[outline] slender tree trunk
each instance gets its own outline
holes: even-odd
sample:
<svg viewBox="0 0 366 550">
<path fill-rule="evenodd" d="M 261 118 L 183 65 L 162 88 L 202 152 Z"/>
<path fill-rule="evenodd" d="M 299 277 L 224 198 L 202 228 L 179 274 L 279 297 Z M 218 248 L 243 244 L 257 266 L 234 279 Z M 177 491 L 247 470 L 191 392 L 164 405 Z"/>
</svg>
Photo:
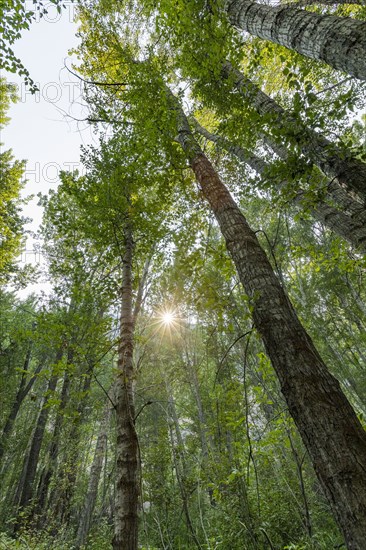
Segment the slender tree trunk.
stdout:
<svg viewBox="0 0 366 550">
<path fill-rule="evenodd" d="M 314 219 L 318 220 L 330 229 L 348 241 L 356 248 L 365 253 L 366 253 L 366 224 L 356 220 L 332 206 L 319 199 L 316 203 L 310 206 L 309 210 Z M 207 139 L 215 143 L 219 146 L 235 156 L 241 161 L 257 172 L 261 177 L 270 172 L 270 166 L 260 158 L 238 146 L 231 144 L 228 140 L 210 132 L 204 128 L 193 118 L 193 125 L 199 133 Z M 306 193 L 300 190 L 296 194 L 293 200 L 296 206 L 302 208 L 306 207 Z M 286 181 L 278 186 L 286 185 Z"/>
<path fill-rule="evenodd" d="M 19 506 L 22 510 L 31 503 L 34 495 L 34 484 L 42 442 L 50 410 L 48 406 L 48 402 L 56 388 L 58 376 L 53 369 L 50 377 L 46 393 L 40 413 L 38 417 L 37 424 L 33 436 L 29 453 L 25 460 L 25 464 L 24 479 L 19 501 Z M 56 357 L 55 363 L 57 364 L 61 361 L 63 354 L 63 349 L 60 349 Z"/>
<path fill-rule="evenodd" d="M 189 534 L 193 542 L 198 549 L 201 549 L 202 547 L 197 537 L 193 524 L 189 508 L 189 498 L 186 487 L 186 464 L 184 454 L 184 443 L 180 429 L 179 422 L 171 389 L 167 381 L 166 382 L 166 388 L 168 395 L 168 412 L 170 417 L 168 420 L 173 458 L 175 471 L 180 492 L 182 501 L 184 515 Z"/>
<path fill-rule="evenodd" d="M 75 489 L 76 480 L 78 471 L 77 467 L 79 456 L 79 446 L 81 435 L 81 428 L 82 424 L 85 419 L 84 412 L 87 401 L 91 383 L 92 372 L 94 365 L 92 364 L 89 368 L 83 381 L 81 387 L 82 397 L 77 408 L 75 417 L 72 421 L 72 426 L 68 438 L 69 443 L 65 458 L 59 469 L 56 482 L 53 489 L 50 493 L 47 500 L 47 509 L 51 511 L 50 515 L 57 520 L 60 525 L 69 521 L 71 513 L 71 502 Z"/>
<path fill-rule="evenodd" d="M 120 340 L 118 354 L 118 374 L 116 384 L 116 406 L 117 454 L 115 514 L 115 531 L 112 545 L 114 550 L 137 550 L 138 542 L 138 504 L 139 492 L 138 469 L 138 440 L 135 425 L 134 386 L 133 345 L 134 328 L 132 302 L 132 265 L 134 244 L 131 229 L 127 221 L 127 226 L 125 230 L 125 252 L 123 260 L 122 286 L 121 293 L 122 303 L 120 325 Z"/>
<path fill-rule="evenodd" d="M 56 417 L 51 443 L 49 449 L 49 459 L 40 477 L 37 494 L 37 514 L 44 512 L 44 508 L 47 500 L 48 491 L 51 479 L 55 471 L 59 452 L 60 439 L 64 418 L 64 411 L 69 398 L 70 378 L 70 373 L 66 370 L 64 374 L 64 379 L 62 388 L 59 408 Z M 67 366 L 71 363 L 73 354 L 71 349 L 69 347 L 67 362 Z M 39 526 L 46 519 L 44 515 L 43 518 L 39 520 Z"/>
<path fill-rule="evenodd" d="M 168 89 L 168 96 L 177 114 L 178 139 L 220 227 L 246 293 L 251 301 L 253 321 L 261 337 L 279 379 L 282 393 L 312 461 L 315 471 L 350 550 L 363 550 L 366 537 L 366 434 L 350 404 L 343 393 L 337 380 L 330 374 L 297 316 L 254 233 L 227 189 L 193 137 L 187 120 L 177 100 Z"/>
<path fill-rule="evenodd" d="M 96 502 L 100 477 L 107 444 L 107 433 L 110 416 L 111 405 L 109 399 L 105 406 L 105 407 L 100 427 L 90 474 L 87 492 L 85 498 L 82 512 L 80 517 L 75 546 L 78 549 L 86 544 L 92 521 L 93 514 Z"/>
<path fill-rule="evenodd" d="M 302 153 L 321 169 L 323 173 L 331 179 L 336 179 L 340 185 L 361 199 L 361 202 L 366 203 L 366 164 L 352 156 L 351 152 L 346 149 L 339 149 L 324 136 L 308 128 L 296 117 L 281 107 L 278 103 L 263 92 L 237 69 L 232 66 L 227 60 L 223 65 L 222 70 L 223 77 L 232 79 L 237 90 L 243 95 L 259 114 L 263 115 L 268 114 L 272 115 L 271 124 L 285 136 L 291 131 L 292 137 L 296 135 L 296 141 Z"/>
<path fill-rule="evenodd" d="M 23 401 L 30 391 L 38 375 L 42 368 L 42 362 L 38 365 L 28 383 L 26 383 L 26 379 L 31 356 L 31 345 L 30 345 L 26 355 L 26 357 L 23 368 L 23 371 L 19 387 L 10 411 L 5 423 L 0 443 L 0 463 L 3 457 L 6 444 Z"/>
<path fill-rule="evenodd" d="M 237 28 L 263 39 L 268 40 L 286 47 L 313 59 L 323 61 L 335 69 L 340 70 L 360 79 L 366 79 L 366 22 L 349 18 L 338 17 L 330 15 L 321 15 L 292 7 L 286 6 L 272 6 L 254 3 L 249 0 L 227 0 L 226 5 L 226 10 L 231 24 Z"/>
</svg>

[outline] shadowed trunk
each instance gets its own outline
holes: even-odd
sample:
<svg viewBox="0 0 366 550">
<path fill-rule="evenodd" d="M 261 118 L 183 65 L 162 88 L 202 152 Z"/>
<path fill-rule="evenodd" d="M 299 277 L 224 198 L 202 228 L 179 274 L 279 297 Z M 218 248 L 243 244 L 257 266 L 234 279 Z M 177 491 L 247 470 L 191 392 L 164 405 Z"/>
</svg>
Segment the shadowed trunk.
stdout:
<svg viewBox="0 0 366 550">
<path fill-rule="evenodd" d="M 55 391 L 58 379 L 58 374 L 55 374 L 55 370 L 54 368 L 51 374 L 42 406 L 33 435 L 30 450 L 24 462 L 24 477 L 22 480 L 22 485 L 19 500 L 19 508 L 23 509 L 30 504 L 34 496 L 34 484 L 42 442 L 47 422 L 49 415 L 50 409 L 47 405 L 54 392 Z M 56 357 L 55 362 L 56 366 L 61 361 L 63 354 L 63 349 L 60 349 Z"/>
<path fill-rule="evenodd" d="M 109 399 L 105 406 L 97 440 L 93 461 L 91 468 L 87 492 L 85 498 L 82 512 L 80 517 L 75 546 L 78 549 L 85 545 L 91 525 L 98 492 L 98 487 L 104 458 L 107 445 L 107 433 L 111 409 L 111 405 Z"/>
<path fill-rule="evenodd" d="M 30 345 L 27 352 L 25 360 L 21 379 L 16 396 L 4 426 L 0 444 L 0 463 L 3 457 L 7 441 L 12 431 L 13 426 L 23 401 L 32 388 L 37 376 L 41 370 L 43 365 L 42 362 L 38 365 L 27 383 L 26 380 L 30 362 L 32 345 Z"/>
</svg>

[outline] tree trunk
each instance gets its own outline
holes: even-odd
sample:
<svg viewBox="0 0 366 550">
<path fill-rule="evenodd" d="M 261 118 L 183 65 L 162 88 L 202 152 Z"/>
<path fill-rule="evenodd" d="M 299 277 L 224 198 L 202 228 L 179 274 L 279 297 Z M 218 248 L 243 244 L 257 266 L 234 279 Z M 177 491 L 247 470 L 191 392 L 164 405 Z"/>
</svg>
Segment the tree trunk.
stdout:
<svg viewBox="0 0 366 550">
<path fill-rule="evenodd" d="M 332 206 L 319 199 L 316 203 L 310 206 L 309 210 L 314 219 L 318 220 L 330 229 L 348 241 L 356 248 L 366 254 L 366 224 L 356 220 Z M 219 146 L 235 156 L 241 161 L 257 172 L 261 177 L 267 172 L 269 172 L 270 166 L 260 158 L 238 146 L 231 144 L 228 140 L 210 132 L 204 128 L 193 118 L 193 125 L 199 133 L 207 139 L 215 143 Z M 296 206 L 302 208 L 306 207 L 306 195 L 303 191 L 299 190 L 296 194 L 293 200 Z M 286 185 L 286 181 L 279 185 L 279 189 L 283 184 Z"/>
<path fill-rule="evenodd" d="M 133 338 L 134 328 L 132 304 L 132 263 L 134 246 L 131 229 L 127 221 L 127 226 L 125 230 L 125 252 L 123 260 L 122 285 L 121 294 L 122 303 L 120 325 L 120 340 L 118 354 L 116 389 L 116 420 L 117 442 L 116 452 L 117 456 L 116 477 L 115 522 L 114 538 L 112 543 L 114 550 L 137 550 L 138 542 L 138 504 L 139 492 L 138 469 L 138 440 L 135 427 L 134 384 L 133 349 Z"/>
<path fill-rule="evenodd" d="M 60 439 L 62 427 L 64 419 L 64 411 L 69 398 L 70 378 L 69 372 L 66 370 L 64 374 L 64 379 L 61 394 L 60 403 L 55 422 L 51 443 L 49 449 L 49 459 L 47 464 L 46 464 L 40 477 L 37 494 L 37 504 L 36 506 L 37 514 L 44 512 L 44 508 L 46 503 L 50 482 L 55 470 L 59 452 Z M 73 354 L 72 349 L 69 348 L 66 368 L 72 361 Z M 43 518 L 39 518 L 39 525 L 41 525 L 46 518 L 43 514 Z"/>
<path fill-rule="evenodd" d="M 220 227 L 246 293 L 251 301 L 253 321 L 261 337 L 279 379 L 282 393 L 312 461 L 316 473 L 350 550 L 363 550 L 366 538 L 366 434 L 350 404 L 343 393 L 337 380 L 330 374 L 297 316 L 286 294 L 274 273 L 272 267 L 252 230 L 227 189 L 193 137 L 187 120 L 176 98 L 167 90 L 168 96 L 177 113 L 178 139 Z"/>
<path fill-rule="evenodd" d="M 331 179 L 336 179 L 340 185 L 361 199 L 361 202 L 366 203 L 366 164 L 352 156 L 351 152 L 346 149 L 339 149 L 324 136 L 307 127 L 296 117 L 281 107 L 278 103 L 263 92 L 239 71 L 227 61 L 223 64 L 222 71 L 223 78 L 232 79 L 237 90 L 243 95 L 260 115 L 272 114 L 271 124 L 286 138 L 290 132 L 292 140 L 295 136 L 296 141 L 303 155 L 308 158 L 316 165 Z"/>
<path fill-rule="evenodd" d="M 107 433 L 110 416 L 110 404 L 109 400 L 106 404 L 101 422 L 92 465 L 91 468 L 87 492 L 85 498 L 78 529 L 75 546 L 79 549 L 86 544 L 91 525 L 98 492 L 99 481 L 100 477 L 105 453 L 107 445 Z"/>
<path fill-rule="evenodd" d="M 53 370 L 50 377 L 45 397 L 44 398 L 42 408 L 38 417 L 37 424 L 33 436 L 29 453 L 25 460 L 26 465 L 24 475 L 24 480 L 19 501 L 19 506 L 21 509 L 27 507 L 32 501 L 34 494 L 34 484 L 42 442 L 50 410 L 48 406 L 48 402 L 56 388 L 58 376 Z M 63 349 L 61 348 L 56 357 L 55 363 L 57 364 L 61 361 L 63 354 Z"/>
<path fill-rule="evenodd" d="M 247 32 L 252 35 L 284 46 L 310 58 L 323 61 L 332 67 L 366 81 L 366 22 L 349 18 L 338 17 L 330 15 L 321 15 L 292 7 L 286 6 L 270 6 L 245 0 L 227 0 L 226 5 L 226 10 L 231 24 L 237 28 Z"/>
<path fill-rule="evenodd" d="M 71 514 L 71 502 L 76 486 L 76 480 L 79 468 L 79 447 L 81 435 L 81 427 L 85 419 L 84 411 L 86 406 L 91 383 L 93 363 L 86 372 L 86 376 L 82 380 L 81 388 L 82 396 L 73 419 L 71 420 L 72 424 L 70 432 L 68 435 L 68 443 L 65 458 L 58 468 L 56 481 L 52 484 L 53 488 L 47 499 L 47 509 L 50 516 L 57 522 L 59 526 L 69 522 Z"/>
<path fill-rule="evenodd" d="M 23 401 L 31 389 L 38 375 L 42 368 L 42 362 L 38 365 L 28 383 L 26 383 L 26 379 L 31 356 L 31 346 L 29 346 L 23 368 L 23 372 L 17 393 L 11 409 L 7 418 L 4 426 L 0 444 L 0 463 L 4 454 L 6 444 Z"/>
</svg>

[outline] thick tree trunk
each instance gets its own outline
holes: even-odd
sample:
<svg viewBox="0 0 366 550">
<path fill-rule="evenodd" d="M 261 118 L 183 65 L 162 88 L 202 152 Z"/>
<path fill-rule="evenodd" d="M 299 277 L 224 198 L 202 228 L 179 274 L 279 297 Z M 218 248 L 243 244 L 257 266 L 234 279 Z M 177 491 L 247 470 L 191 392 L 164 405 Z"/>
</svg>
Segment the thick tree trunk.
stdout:
<svg viewBox="0 0 366 550">
<path fill-rule="evenodd" d="M 227 60 L 223 65 L 222 70 L 223 77 L 232 79 L 236 88 L 256 111 L 262 115 L 271 114 L 271 124 L 285 136 L 291 133 L 292 138 L 296 135 L 296 142 L 303 155 L 308 158 L 316 165 L 331 179 L 336 179 L 338 183 L 366 203 L 366 164 L 354 157 L 347 149 L 341 150 L 335 146 L 324 136 L 307 127 L 296 117 L 281 107 L 278 103 L 263 92 L 237 69 L 232 66 Z"/>
<path fill-rule="evenodd" d="M 327 15 L 321 15 L 292 7 L 286 6 L 270 6 L 253 2 L 249 0 L 227 0 L 226 5 L 226 10 L 231 24 L 237 28 L 247 32 L 254 36 L 279 44 L 293 50 L 310 58 L 322 61 L 334 68 L 345 72 L 360 79 L 366 79 L 366 22 L 364 21 Z"/>
<path fill-rule="evenodd" d="M 109 401 L 108 401 L 105 406 L 97 440 L 93 461 L 91 468 L 87 492 L 85 498 L 82 512 L 80 517 L 75 546 L 78 549 L 86 544 L 92 521 L 93 514 L 96 502 L 100 477 L 107 444 L 107 433 L 110 416 L 110 409 L 111 405 Z"/>
<path fill-rule="evenodd" d="M 187 120 L 177 100 L 168 92 L 177 113 L 178 139 L 220 227 L 246 293 L 251 301 L 254 324 L 262 338 L 281 385 L 281 389 L 289 409 L 312 461 L 316 473 L 350 550 L 363 550 L 366 537 L 366 435 L 355 413 L 342 391 L 337 380 L 330 374 L 297 316 L 256 237 L 227 189 L 193 137 Z"/>
<path fill-rule="evenodd" d="M 132 263 L 134 246 L 131 229 L 128 225 L 125 231 L 125 252 L 123 260 L 122 284 L 121 295 L 122 303 L 120 325 L 120 340 L 118 354 L 118 373 L 116 383 L 116 420 L 117 442 L 116 452 L 117 456 L 116 475 L 115 522 L 114 538 L 112 543 L 114 550 L 137 550 L 138 542 L 138 500 L 139 496 L 138 463 L 138 440 L 135 425 L 133 348 L 133 340 L 134 326 L 132 304 Z"/>
<path fill-rule="evenodd" d="M 366 254 L 366 224 L 360 220 L 354 219 L 341 211 L 322 200 L 319 200 L 314 204 L 310 206 L 309 211 L 313 218 L 321 222 L 327 227 L 351 243 L 357 249 Z M 264 176 L 269 171 L 270 167 L 264 160 L 238 146 L 231 144 L 228 140 L 210 132 L 201 126 L 196 119 L 192 119 L 195 129 L 203 136 L 207 139 L 215 143 L 220 147 L 235 156 L 242 162 L 246 164 L 261 176 Z M 296 206 L 302 208 L 306 205 L 306 196 L 304 192 L 299 190 L 294 197 L 293 201 Z M 283 185 L 278 185 L 279 188 Z"/>
</svg>

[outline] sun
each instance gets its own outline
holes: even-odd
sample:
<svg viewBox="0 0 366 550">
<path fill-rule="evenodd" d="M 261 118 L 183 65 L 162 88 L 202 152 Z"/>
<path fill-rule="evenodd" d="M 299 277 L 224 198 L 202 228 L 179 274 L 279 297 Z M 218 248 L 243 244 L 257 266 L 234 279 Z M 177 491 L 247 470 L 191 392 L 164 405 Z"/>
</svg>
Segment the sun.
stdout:
<svg viewBox="0 0 366 550">
<path fill-rule="evenodd" d="M 164 312 L 163 311 L 161 318 L 163 324 L 166 325 L 172 325 L 175 321 L 175 316 L 174 312 L 168 311 Z"/>
</svg>

